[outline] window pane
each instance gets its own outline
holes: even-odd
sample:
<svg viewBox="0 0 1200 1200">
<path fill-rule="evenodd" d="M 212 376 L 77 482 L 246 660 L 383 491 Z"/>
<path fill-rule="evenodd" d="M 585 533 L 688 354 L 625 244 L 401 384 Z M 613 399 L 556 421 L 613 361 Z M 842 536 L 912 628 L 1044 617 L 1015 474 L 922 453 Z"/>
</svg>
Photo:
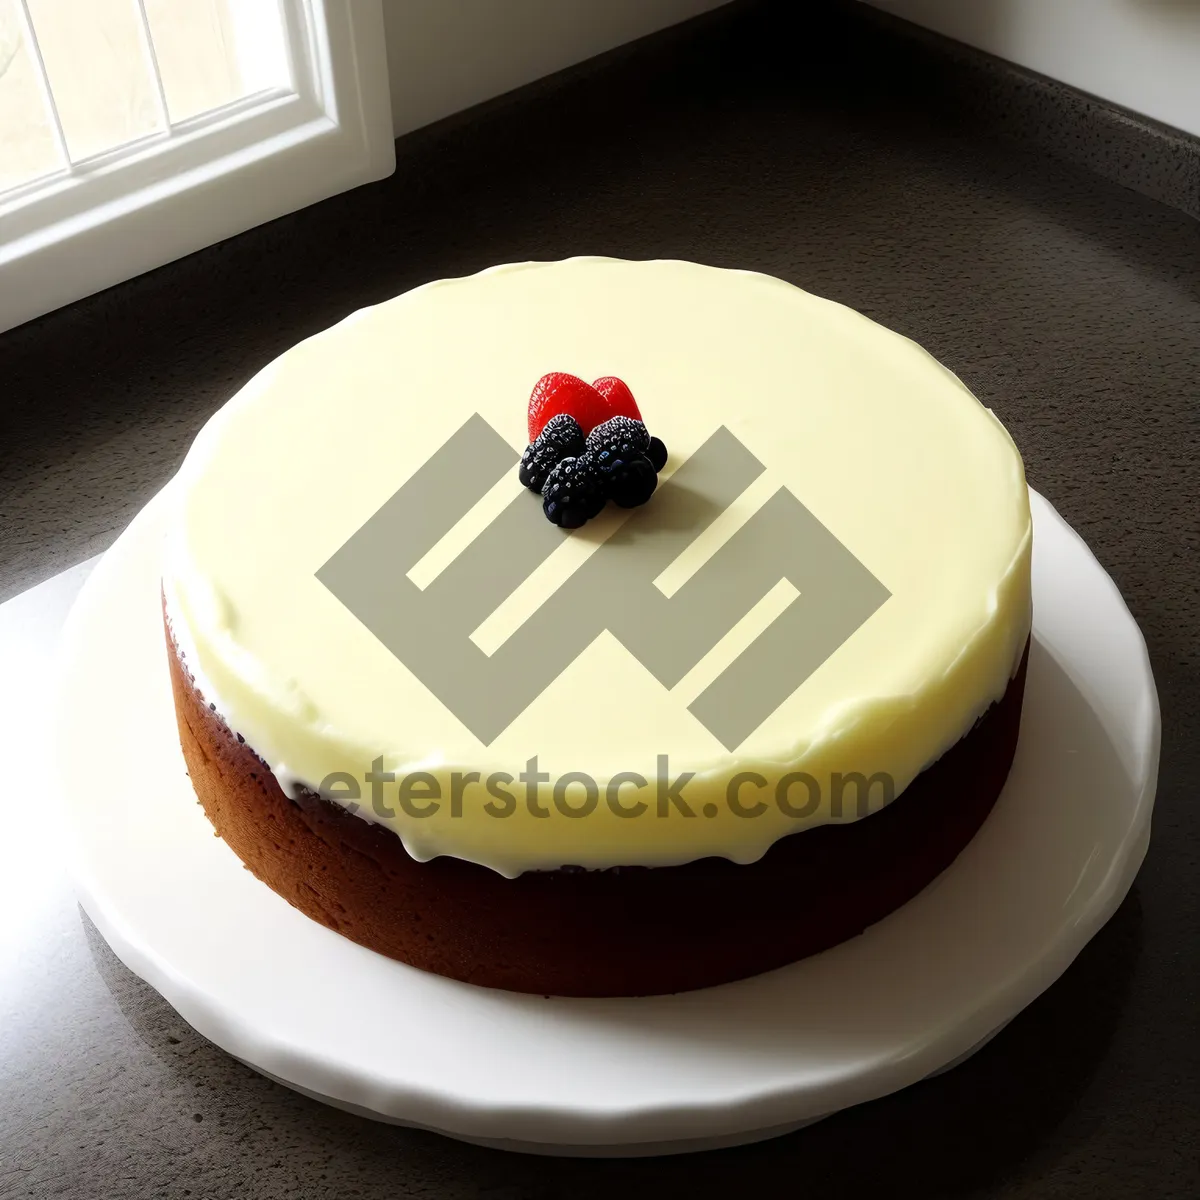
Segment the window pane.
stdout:
<svg viewBox="0 0 1200 1200">
<path fill-rule="evenodd" d="M 177 122 L 224 105 L 247 94 L 238 65 L 228 0 L 146 0 L 145 8 L 153 40 L 170 119 Z"/>
<path fill-rule="evenodd" d="M 178 122 L 273 86 L 289 84 L 282 26 L 277 0 L 165 0 L 146 0 L 145 5 L 171 121 Z"/>
<path fill-rule="evenodd" d="M 241 76 L 248 94 L 274 87 L 293 87 L 283 26 L 280 16 L 278 0 L 233 0 L 228 4 L 235 31 L 234 39 Z"/>
<path fill-rule="evenodd" d="M 15 0 L 0 0 L 0 192 L 49 173 L 65 165 L 60 160 L 51 123 L 43 98 L 36 64 L 25 41 L 23 26 Z"/>
<path fill-rule="evenodd" d="M 134 0 L 29 0 L 29 7 L 64 131 L 69 153 L 76 160 L 145 136 L 161 128 L 157 93 L 143 46 L 139 15 Z"/>
</svg>

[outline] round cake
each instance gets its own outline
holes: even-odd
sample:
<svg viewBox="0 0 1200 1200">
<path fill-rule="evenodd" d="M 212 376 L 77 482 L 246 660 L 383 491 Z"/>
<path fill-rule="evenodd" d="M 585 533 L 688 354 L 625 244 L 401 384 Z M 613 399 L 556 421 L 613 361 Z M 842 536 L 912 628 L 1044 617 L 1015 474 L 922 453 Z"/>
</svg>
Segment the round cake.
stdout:
<svg viewBox="0 0 1200 1200">
<path fill-rule="evenodd" d="M 218 833 L 260 879 L 310 917 L 366 946 L 414 966 L 476 984 L 549 995 L 639 995 L 706 987 L 776 968 L 854 936 L 910 899 L 949 865 L 977 831 L 1001 791 L 1016 748 L 1030 623 L 1031 516 L 1020 454 L 998 420 L 919 346 L 848 309 L 766 276 L 681 262 L 583 259 L 501 266 L 466 279 L 435 282 L 350 317 L 270 363 L 208 422 L 174 482 L 163 573 L 164 613 L 180 738 L 195 792 Z"/>
</svg>

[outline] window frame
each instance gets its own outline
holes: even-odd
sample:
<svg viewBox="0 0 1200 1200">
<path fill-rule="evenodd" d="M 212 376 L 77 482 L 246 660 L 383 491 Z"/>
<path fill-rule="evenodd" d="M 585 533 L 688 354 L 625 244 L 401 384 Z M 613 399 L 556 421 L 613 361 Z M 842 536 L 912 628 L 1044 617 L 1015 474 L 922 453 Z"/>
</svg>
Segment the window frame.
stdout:
<svg viewBox="0 0 1200 1200">
<path fill-rule="evenodd" d="M 289 49 L 292 86 L 260 92 L 0 194 L 0 332 L 267 221 L 393 172 L 395 157 L 381 0 L 278 0 Z"/>
</svg>

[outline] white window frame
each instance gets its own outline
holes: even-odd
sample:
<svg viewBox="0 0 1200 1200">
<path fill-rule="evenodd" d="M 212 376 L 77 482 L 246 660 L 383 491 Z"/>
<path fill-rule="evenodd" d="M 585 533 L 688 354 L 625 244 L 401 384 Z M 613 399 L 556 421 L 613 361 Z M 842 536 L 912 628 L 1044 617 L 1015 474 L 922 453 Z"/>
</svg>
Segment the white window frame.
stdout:
<svg viewBox="0 0 1200 1200">
<path fill-rule="evenodd" d="M 391 175 L 395 160 L 381 0 L 278 0 L 287 35 L 292 87 L 264 91 L 107 153 L 95 156 L 0 196 L 0 332 L 269 220 L 356 186 Z"/>
</svg>

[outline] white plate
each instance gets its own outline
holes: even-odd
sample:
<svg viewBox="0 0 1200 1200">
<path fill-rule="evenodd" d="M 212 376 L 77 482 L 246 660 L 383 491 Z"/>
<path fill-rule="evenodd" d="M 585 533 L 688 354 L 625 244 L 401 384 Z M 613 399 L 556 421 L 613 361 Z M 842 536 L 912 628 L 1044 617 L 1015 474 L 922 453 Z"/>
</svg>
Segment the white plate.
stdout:
<svg viewBox="0 0 1200 1200">
<path fill-rule="evenodd" d="M 191 791 L 177 739 L 159 611 L 159 544 L 165 510 L 161 495 L 148 505 L 102 560 L 81 594 L 65 629 L 55 717 L 63 810 L 73 835 L 75 874 L 84 907 L 123 962 L 152 985 L 204 1036 L 272 1078 L 341 1107 L 483 1143 L 552 1153 L 645 1154 L 727 1145 L 764 1138 L 904 1087 L 965 1057 L 1054 981 L 1119 905 L 1144 857 L 1157 772 L 1159 729 L 1157 698 L 1143 640 L 1110 578 L 1048 503 L 1034 493 L 1034 635 L 1019 748 L 1007 786 L 985 826 L 949 870 L 910 903 L 854 940 L 808 960 L 740 983 L 675 996 L 612 1000 L 548 999 L 484 989 L 426 974 L 367 951 L 303 916 L 252 876 L 208 825 Z"/>
</svg>

